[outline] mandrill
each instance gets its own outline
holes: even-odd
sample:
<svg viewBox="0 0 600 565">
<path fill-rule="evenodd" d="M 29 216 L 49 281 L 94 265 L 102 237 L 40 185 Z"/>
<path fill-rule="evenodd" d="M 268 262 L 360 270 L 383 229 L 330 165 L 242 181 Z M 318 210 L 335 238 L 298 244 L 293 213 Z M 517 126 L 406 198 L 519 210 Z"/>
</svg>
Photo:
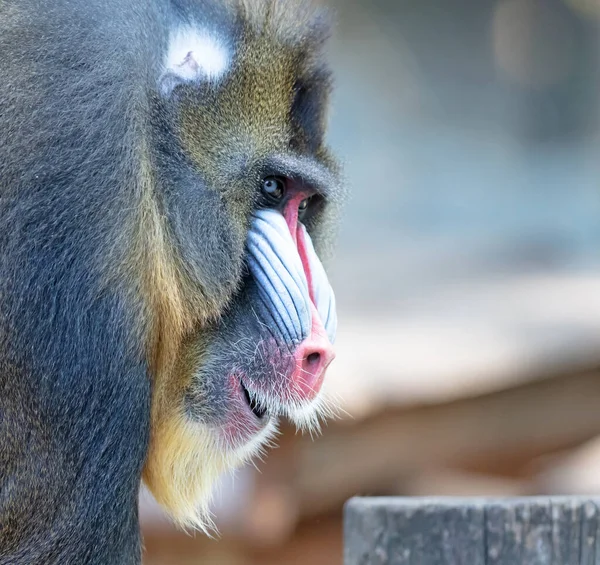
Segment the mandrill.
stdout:
<svg viewBox="0 0 600 565">
<path fill-rule="evenodd" d="M 314 427 L 327 408 L 319 391 L 331 360 L 337 323 L 334 296 L 319 257 L 330 250 L 343 192 L 338 167 L 324 142 L 331 77 L 322 52 L 330 29 L 325 10 L 305 0 L 0 0 L 0 436 L 0 564 L 140 564 L 141 554 L 137 499 L 141 480 L 178 522 L 202 527 L 208 520 L 207 503 L 215 477 L 249 459 L 273 436 L 279 416 L 289 418 L 300 427 Z"/>
</svg>

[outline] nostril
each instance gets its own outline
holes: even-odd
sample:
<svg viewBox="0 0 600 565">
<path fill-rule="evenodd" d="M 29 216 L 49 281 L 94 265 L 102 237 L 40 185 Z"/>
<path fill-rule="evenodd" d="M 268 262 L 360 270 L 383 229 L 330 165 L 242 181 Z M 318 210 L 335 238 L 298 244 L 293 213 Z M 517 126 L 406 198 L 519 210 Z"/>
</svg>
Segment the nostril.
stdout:
<svg viewBox="0 0 600 565">
<path fill-rule="evenodd" d="M 315 397 L 321 387 L 325 373 L 329 365 L 335 356 L 334 350 L 329 343 L 322 340 L 320 342 L 316 339 L 308 339 L 299 345 L 294 354 L 296 366 L 291 376 L 296 393 L 300 395 L 299 398 L 309 400 Z"/>
<path fill-rule="evenodd" d="M 321 357 L 321 356 L 319 352 L 315 352 L 308 355 L 306 360 L 309 367 L 311 366 L 315 367 L 320 363 Z"/>
<path fill-rule="evenodd" d="M 298 360 L 301 369 L 305 375 L 310 375 L 317 378 L 325 371 L 335 355 L 332 350 L 320 348 L 309 347 L 308 351 L 305 349 L 299 353 Z"/>
<path fill-rule="evenodd" d="M 322 352 L 318 351 L 312 350 L 312 352 L 307 354 L 302 358 L 301 365 L 302 370 L 305 375 L 311 375 L 311 377 L 318 377 L 323 370 L 324 369 L 323 364 L 324 356 Z"/>
</svg>

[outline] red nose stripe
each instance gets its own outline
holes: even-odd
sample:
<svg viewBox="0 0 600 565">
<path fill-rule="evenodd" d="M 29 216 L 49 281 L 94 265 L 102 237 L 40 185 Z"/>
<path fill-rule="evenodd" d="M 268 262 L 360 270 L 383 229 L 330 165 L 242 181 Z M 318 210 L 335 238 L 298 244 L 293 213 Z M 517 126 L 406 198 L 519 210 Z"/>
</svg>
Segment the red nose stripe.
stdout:
<svg viewBox="0 0 600 565">
<path fill-rule="evenodd" d="M 315 293 L 313 288 L 312 275 L 306 247 L 305 234 L 298 221 L 298 207 L 307 194 L 299 193 L 288 202 L 284 211 L 284 216 L 301 260 L 308 284 L 312 322 L 311 331 L 308 337 L 298 345 L 294 353 L 295 366 L 291 376 L 292 387 L 296 396 L 300 400 L 311 400 L 316 396 L 321 387 L 327 367 L 336 356 L 315 304 Z"/>
<path fill-rule="evenodd" d="M 305 235 L 303 230 L 297 228 L 297 245 L 298 251 L 304 270 L 307 280 L 310 298 L 314 306 L 315 303 L 315 295 L 312 282 L 312 274 L 306 250 Z"/>
<path fill-rule="evenodd" d="M 300 204 L 306 195 L 300 192 L 288 202 L 284 211 L 284 215 L 294 242 L 297 248 L 307 280 L 310 298 L 313 303 L 315 302 L 310 265 L 308 258 L 303 230 L 299 228 L 298 215 L 298 209 Z"/>
<path fill-rule="evenodd" d="M 299 205 L 303 198 L 303 194 L 299 193 L 288 201 L 285 207 L 283 214 L 286 221 L 294 242 L 297 244 L 297 236 L 298 214 Z"/>
</svg>

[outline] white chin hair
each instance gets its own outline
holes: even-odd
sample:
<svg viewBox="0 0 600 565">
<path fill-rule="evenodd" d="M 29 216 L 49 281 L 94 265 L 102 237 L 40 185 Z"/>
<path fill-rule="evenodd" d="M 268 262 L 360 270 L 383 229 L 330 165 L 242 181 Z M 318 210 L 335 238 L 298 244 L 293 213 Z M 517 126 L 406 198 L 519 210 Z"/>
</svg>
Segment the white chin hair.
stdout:
<svg viewBox="0 0 600 565">
<path fill-rule="evenodd" d="M 237 447 L 226 445 L 224 440 L 218 437 L 220 432 L 213 430 L 204 430 L 214 439 L 206 444 L 202 454 L 197 455 L 203 459 L 197 471 L 198 480 L 204 485 L 199 491 L 201 497 L 197 500 L 193 511 L 183 518 L 178 520 L 180 524 L 200 529 L 210 535 L 210 531 L 217 531 L 211 516 L 210 509 L 214 487 L 223 472 L 231 472 L 256 457 L 261 457 L 265 455 L 265 449 L 274 445 L 273 439 L 278 434 L 278 419 L 272 416 L 266 426 L 244 444 Z M 311 402 L 291 406 L 279 407 L 279 413 L 283 416 L 289 418 L 298 429 L 312 433 L 320 433 L 320 417 L 327 412 L 326 405 L 321 392 Z M 190 505 L 188 511 L 193 510 Z"/>
<path fill-rule="evenodd" d="M 259 396 L 258 397 L 262 405 L 267 407 L 267 412 L 284 417 L 289 420 L 295 425 L 297 429 L 303 432 L 308 432 L 312 435 L 321 433 L 321 421 L 328 418 L 335 417 L 336 411 L 333 404 L 323 387 L 311 401 L 289 401 L 284 404 L 271 400 L 264 399 Z"/>
<path fill-rule="evenodd" d="M 278 430 L 276 417 L 271 417 L 268 423 L 248 441 L 238 446 L 228 443 L 219 430 L 198 422 L 191 422 L 183 418 L 178 418 L 157 431 L 154 438 L 158 447 L 150 451 L 144 480 L 156 499 L 182 528 L 200 529 L 208 535 L 216 530 L 210 511 L 210 507 L 214 488 L 223 473 L 232 471 L 255 457 L 264 455 L 264 449 L 272 445 L 272 441 Z M 336 416 L 331 401 L 320 391 L 311 402 L 282 405 L 272 399 L 263 401 L 270 413 L 286 417 L 294 423 L 296 427 L 311 434 L 320 432 L 320 418 Z"/>
<path fill-rule="evenodd" d="M 223 473 L 232 471 L 262 452 L 277 432 L 276 420 L 272 420 L 245 444 L 237 446 L 227 445 L 219 431 L 204 424 L 188 420 L 183 414 L 173 418 L 164 420 L 163 425 L 156 428 L 147 459 L 144 475 L 144 482 L 157 501 L 180 527 L 203 530 L 207 535 L 216 530 L 211 514 L 210 505 L 215 485 Z"/>
<path fill-rule="evenodd" d="M 214 488 L 223 473 L 231 473 L 256 457 L 261 457 L 265 455 L 265 449 L 274 445 L 273 438 L 278 434 L 277 419 L 271 418 L 264 428 L 262 429 L 247 442 L 237 447 L 226 445 L 223 439 L 218 437 L 220 432 L 213 430 L 207 431 L 213 438 L 212 444 L 202 455 L 204 461 L 198 471 L 198 479 L 205 485 L 201 490 L 201 498 L 197 501 L 196 510 L 183 522 L 188 525 L 200 529 L 209 535 L 211 531 L 216 532 L 216 528 L 210 512 L 210 507 L 214 492 Z"/>
<path fill-rule="evenodd" d="M 234 449 L 232 452 L 232 457 L 238 460 L 239 464 L 234 465 L 234 468 L 250 460 L 254 457 L 263 455 L 265 447 L 272 445 L 272 440 L 278 432 L 277 419 L 275 418 L 270 418 L 268 422 L 262 430 L 255 435 L 247 442 L 243 445 Z"/>
<path fill-rule="evenodd" d="M 319 434 L 321 430 L 321 420 L 331 415 L 326 396 L 321 389 L 314 399 L 307 403 L 300 403 L 287 409 L 285 414 L 299 430 L 313 434 Z"/>
</svg>

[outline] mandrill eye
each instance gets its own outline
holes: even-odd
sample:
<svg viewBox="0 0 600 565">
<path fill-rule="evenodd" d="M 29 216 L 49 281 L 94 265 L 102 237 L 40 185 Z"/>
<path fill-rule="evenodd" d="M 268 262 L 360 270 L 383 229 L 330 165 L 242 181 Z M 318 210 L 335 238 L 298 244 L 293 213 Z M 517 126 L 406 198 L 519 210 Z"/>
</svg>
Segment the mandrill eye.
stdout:
<svg viewBox="0 0 600 565">
<path fill-rule="evenodd" d="M 311 200 L 311 196 L 301 201 L 298 207 L 298 215 L 300 220 L 302 220 L 309 206 Z"/>
<path fill-rule="evenodd" d="M 284 181 L 280 178 L 276 177 L 266 177 L 262 182 L 262 191 L 273 201 L 279 201 L 283 196 L 285 192 L 285 185 Z"/>
</svg>

